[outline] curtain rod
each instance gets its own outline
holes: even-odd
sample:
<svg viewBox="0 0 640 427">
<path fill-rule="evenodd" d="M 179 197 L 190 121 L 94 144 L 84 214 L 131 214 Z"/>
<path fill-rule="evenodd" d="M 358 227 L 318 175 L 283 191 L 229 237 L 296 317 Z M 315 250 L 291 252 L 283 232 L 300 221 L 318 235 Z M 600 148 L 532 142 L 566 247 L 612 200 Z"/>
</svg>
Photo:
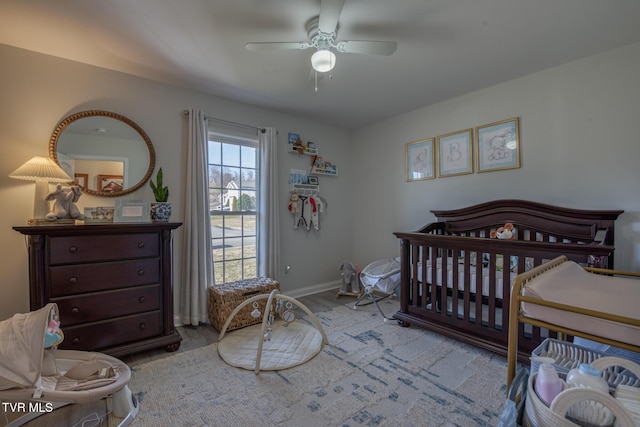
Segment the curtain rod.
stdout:
<svg viewBox="0 0 640 427">
<path fill-rule="evenodd" d="M 257 130 L 261 132 L 261 133 L 265 133 L 267 129 L 263 128 L 260 128 L 240 123 L 238 123 L 217 118 L 208 116 L 204 116 L 207 118 L 205 119 L 211 120 L 242 127 Z M 184 115 L 188 115 L 190 111 L 186 110 L 182 110 Z"/>
</svg>

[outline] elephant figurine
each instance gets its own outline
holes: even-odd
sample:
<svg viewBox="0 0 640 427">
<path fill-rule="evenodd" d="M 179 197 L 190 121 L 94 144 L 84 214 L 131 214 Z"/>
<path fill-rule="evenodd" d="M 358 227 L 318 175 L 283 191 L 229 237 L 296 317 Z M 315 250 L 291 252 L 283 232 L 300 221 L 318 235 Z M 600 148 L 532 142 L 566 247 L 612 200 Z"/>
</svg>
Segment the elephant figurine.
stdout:
<svg viewBox="0 0 640 427">
<path fill-rule="evenodd" d="M 54 221 L 58 219 L 82 219 L 84 216 L 75 204 L 79 199 L 82 194 L 80 187 L 75 185 L 70 187 L 64 187 L 60 184 L 57 184 L 55 190 L 51 192 L 46 196 L 45 200 L 49 201 L 53 200 L 54 202 L 53 206 L 50 212 L 46 215 L 46 219 L 50 221 Z"/>
<path fill-rule="evenodd" d="M 359 274 L 359 269 L 353 263 L 349 262 L 343 262 L 340 267 L 341 274 L 342 278 L 342 285 L 340 291 L 344 293 L 357 294 L 360 292 Z"/>
</svg>

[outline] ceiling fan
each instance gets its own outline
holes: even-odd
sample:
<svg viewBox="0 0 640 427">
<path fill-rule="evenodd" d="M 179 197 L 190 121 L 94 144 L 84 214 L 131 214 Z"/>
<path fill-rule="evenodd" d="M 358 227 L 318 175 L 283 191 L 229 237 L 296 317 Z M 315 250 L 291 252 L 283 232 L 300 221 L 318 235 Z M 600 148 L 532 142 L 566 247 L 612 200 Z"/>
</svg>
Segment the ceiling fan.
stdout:
<svg viewBox="0 0 640 427">
<path fill-rule="evenodd" d="M 340 52 L 361 54 L 390 55 L 396 51 L 397 41 L 370 41 L 350 40 L 336 41 L 339 16 L 344 4 L 344 0 L 321 0 L 320 15 L 312 19 L 307 26 L 309 41 L 295 42 L 250 42 L 245 45 L 246 49 L 251 51 L 270 50 L 291 50 L 316 48 L 316 52 L 311 57 L 312 68 L 317 72 L 323 73 L 331 71 L 334 67 L 336 62 L 336 56 L 333 50 Z"/>
</svg>

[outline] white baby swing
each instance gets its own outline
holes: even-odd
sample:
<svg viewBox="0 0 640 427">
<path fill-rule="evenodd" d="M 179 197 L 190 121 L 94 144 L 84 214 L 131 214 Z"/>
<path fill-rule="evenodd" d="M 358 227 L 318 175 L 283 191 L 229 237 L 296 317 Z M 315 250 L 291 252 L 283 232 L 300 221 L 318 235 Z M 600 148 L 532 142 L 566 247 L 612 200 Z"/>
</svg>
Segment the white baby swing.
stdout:
<svg viewBox="0 0 640 427">
<path fill-rule="evenodd" d="M 355 303 L 352 309 L 357 310 L 357 307 L 374 303 L 382 315 L 385 321 L 392 320 L 395 318 L 386 316 L 378 302 L 383 299 L 394 296 L 400 284 L 401 276 L 399 258 L 385 259 L 375 261 L 366 266 L 360 274 L 360 280 L 364 287 L 363 293 Z M 363 303 L 362 301 L 367 298 L 370 299 L 370 302 Z M 376 296 L 373 292 L 377 290 L 381 295 Z"/>
<path fill-rule="evenodd" d="M 75 425 L 84 425 L 88 422 L 101 422 L 103 414 L 109 416 L 109 422 L 117 422 L 119 427 L 127 426 L 134 420 L 138 410 L 137 402 L 128 387 L 131 372 L 128 366 L 120 360 L 102 353 L 70 350 L 58 350 L 54 348 L 65 338 L 59 327 L 57 304 L 51 303 L 38 310 L 28 313 L 15 315 L 9 319 L 0 322 L 0 338 L 2 342 L 0 349 L 0 399 L 2 403 L 3 421 L 9 426 L 19 426 L 70 404 L 88 404 L 105 400 L 106 413 L 99 415 L 95 412 Z M 73 426 L 75 421 L 63 420 Z"/>
</svg>

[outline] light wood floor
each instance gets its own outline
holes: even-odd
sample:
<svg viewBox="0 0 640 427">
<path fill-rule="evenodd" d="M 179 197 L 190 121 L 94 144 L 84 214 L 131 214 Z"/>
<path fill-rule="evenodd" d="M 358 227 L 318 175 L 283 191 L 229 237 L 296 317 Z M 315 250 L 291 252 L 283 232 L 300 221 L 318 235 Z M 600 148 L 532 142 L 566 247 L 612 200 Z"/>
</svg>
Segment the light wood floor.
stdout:
<svg viewBox="0 0 640 427">
<path fill-rule="evenodd" d="M 214 327 L 208 324 L 196 326 L 180 326 L 176 328 L 183 339 L 179 349 L 175 352 L 167 352 L 162 348 L 147 351 L 127 356 L 121 357 L 121 360 L 130 366 L 134 366 L 154 360 L 170 356 L 179 352 L 188 351 L 195 348 L 202 347 L 217 342 L 219 333 Z M 298 298 L 296 299 L 306 306 L 314 313 L 330 309 L 339 305 L 346 305 L 355 302 L 356 298 L 347 296 L 343 296 L 337 297 L 337 289 Z"/>
</svg>

